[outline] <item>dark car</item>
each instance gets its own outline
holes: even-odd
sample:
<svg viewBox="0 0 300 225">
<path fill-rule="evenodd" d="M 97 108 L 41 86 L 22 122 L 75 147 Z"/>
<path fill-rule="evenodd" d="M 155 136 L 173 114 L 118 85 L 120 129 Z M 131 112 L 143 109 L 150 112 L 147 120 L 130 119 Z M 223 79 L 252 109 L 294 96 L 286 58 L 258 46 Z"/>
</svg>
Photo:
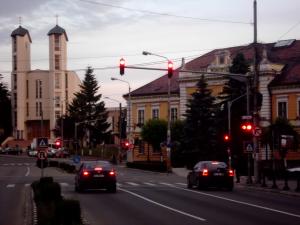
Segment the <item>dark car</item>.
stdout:
<svg viewBox="0 0 300 225">
<path fill-rule="evenodd" d="M 105 189 L 109 192 L 114 193 L 116 192 L 116 172 L 113 167 L 109 162 L 105 161 L 85 161 L 87 162 L 82 162 L 82 163 L 79 169 L 76 174 L 75 179 L 75 191 L 79 192 L 83 192 L 84 190 L 95 189 Z"/>
<path fill-rule="evenodd" d="M 188 188 L 193 188 L 191 187 L 195 186 L 200 189 L 201 188 L 217 187 L 218 188 L 225 188 L 229 190 L 233 190 L 234 182 L 234 174 L 233 170 L 229 169 L 226 163 L 222 162 L 214 161 L 199 161 L 194 167 L 192 171 L 188 174 L 187 179 L 187 184 Z"/>
</svg>

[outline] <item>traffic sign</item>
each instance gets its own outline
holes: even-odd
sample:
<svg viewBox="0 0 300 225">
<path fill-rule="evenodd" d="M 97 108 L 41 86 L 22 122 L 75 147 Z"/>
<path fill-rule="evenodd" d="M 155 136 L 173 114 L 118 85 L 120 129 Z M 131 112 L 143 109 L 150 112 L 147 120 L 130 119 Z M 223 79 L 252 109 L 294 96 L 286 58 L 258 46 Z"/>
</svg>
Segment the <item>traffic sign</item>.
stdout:
<svg viewBox="0 0 300 225">
<path fill-rule="evenodd" d="M 47 157 L 47 152 L 45 151 L 39 151 L 37 154 L 38 159 L 43 160 L 45 160 Z"/>
<path fill-rule="evenodd" d="M 257 128 L 253 129 L 253 135 L 257 137 L 261 136 L 262 132 L 262 131 L 260 127 L 255 127 Z"/>
<path fill-rule="evenodd" d="M 48 147 L 48 138 L 38 138 L 37 141 L 37 146 L 41 148 L 45 148 Z"/>
<path fill-rule="evenodd" d="M 253 144 L 253 142 L 247 141 L 245 141 L 244 144 L 244 151 L 248 153 L 252 153 L 254 149 Z"/>
</svg>

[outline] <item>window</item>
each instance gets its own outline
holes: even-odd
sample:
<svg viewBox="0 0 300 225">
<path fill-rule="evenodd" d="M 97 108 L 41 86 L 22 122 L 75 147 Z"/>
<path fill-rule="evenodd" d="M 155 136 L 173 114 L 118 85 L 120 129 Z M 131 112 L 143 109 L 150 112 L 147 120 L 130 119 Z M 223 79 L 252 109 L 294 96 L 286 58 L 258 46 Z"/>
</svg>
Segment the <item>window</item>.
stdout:
<svg viewBox="0 0 300 225">
<path fill-rule="evenodd" d="M 171 122 L 175 122 L 178 118 L 177 116 L 178 116 L 177 108 L 171 108 Z"/>
<path fill-rule="evenodd" d="M 13 52 L 16 52 L 17 50 L 17 38 L 15 37 L 13 37 Z"/>
<path fill-rule="evenodd" d="M 42 102 L 39 102 L 39 106 L 40 110 L 39 108 L 40 114 L 40 115 L 42 118 L 43 114 Z"/>
<path fill-rule="evenodd" d="M 65 73 L 65 87 L 67 90 L 68 86 L 68 73 Z"/>
<path fill-rule="evenodd" d="M 17 116 L 17 112 L 15 110 L 14 115 L 14 126 L 17 127 L 17 121 L 18 123 Z"/>
<path fill-rule="evenodd" d="M 17 75 L 15 74 L 13 74 L 13 78 L 14 88 L 16 91 L 17 87 Z"/>
<path fill-rule="evenodd" d="M 55 73 L 55 88 L 60 88 L 60 74 L 59 73 Z"/>
<path fill-rule="evenodd" d="M 59 37 L 61 37 L 57 34 L 55 34 L 54 39 L 54 41 L 55 51 L 59 51 L 60 49 L 60 44 Z"/>
<path fill-rule="evenodd" d="M 140 125 L 144 125 L 144 109 L 139 109 L 138 112 L 138 124 Z"/>
<path fill-rule="evenodd" d="M 26 106 L 26 116 L 29 116 L 29 103 L 27 101 Z"/>
<path fill-rule="evenodd" d="M 60 118 L 60 111 L 57 111 L 56 109 L 55 114 L 55 118 L 56 120 Z"/>
<path fill-rule="evenodd" d="M 223 54 L 221 55 L 219 55 L 219 64 L 221 65 L 225 63 L 225 55 Z"/>
<path fill-rule="evenodd" d="M 16 71 L 17 69 L 17 57 L 15 54 L 13 57 L 13 70 Z"/>
<path fill-rule="evenodd" d="M 39 80 L 36 80 L 36 89 L 35 87 L 36 91 L 36 100 L 38 98 L 38 94 L 39 84 Z"/>
<path fill-rule="evenodd" d="M 152 111 L 152 119 L 159 119 L 159 109 L 157 108 L 153 108 Z"/>
<path fill-rule="evenodd" d="M 60 96 L 56 96 L 55 99 L 55 107 L 59 108 L 60 106 Z"/>
<path fill-rule="evenodd" d="M 39 114 L 39 106 L 37 101 L 36 103 L 36 115 L 38 118 Z"/>
<path fill-rule="evenodd" d="M 283 118 L 287 118 L 287 102 L 283 101 L 279 101 L 278 104 L 278 115 L 276 116 Z"/>
<path fill-rule="evenodd" d="M 39 80 L 39 97 L 42 98 L 42 82 L 43 81 Z"/>
<path fill-rule="evenodd" d="M 29 80 L 26 80 L 26 97 L 28 100 L 29 96 Z"/>
<path fill-rule="evenodd" d="M 60 70 L 60 55 L 55 55 L 55 70 Z"/>
</svg>

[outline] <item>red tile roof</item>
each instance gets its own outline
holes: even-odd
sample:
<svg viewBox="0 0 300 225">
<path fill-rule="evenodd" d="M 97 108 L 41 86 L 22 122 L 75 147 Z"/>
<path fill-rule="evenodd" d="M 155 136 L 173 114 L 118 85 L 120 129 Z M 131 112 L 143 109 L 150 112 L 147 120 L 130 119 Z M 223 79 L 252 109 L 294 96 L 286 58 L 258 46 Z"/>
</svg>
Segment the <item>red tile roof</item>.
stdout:
<svg viewBox="0 0 300 225">
<path fill-rule="evenodd" d="M 263 54 L 263 50 L 266 49 L 267 51 L 267 57 L 270 62 L 276 63 L 285 64 L 285 67 L 281 75 L 279 75 L 272 81 L 270 85 L 274 86 L 278 85 L 287 84 L 293 84 L 297 83 L 300 84 L 300 40 L 295 40 L 292 44 L 288 46 L 278 47 L 274 47 L 274 43 L 258 44 L 258 53 L 260 60 Z M 248 44 L 250 45 L 232 47 L 221 49 L 216 49 L 201 56 L 185 64 L 185 68 L 188 70 L 201 70 L 205 69 L 215 60 L 215 56 L 217 52 L 222 51 L 229 51 L 232 60 L 238 53 L 243 53 L 246 59 L 251 64 L 253 60 L 254 52 L 253 44 Z M 158 95 L 167 93 L 167 74 L 131 92 L 131 96 L 137 96 Z M 179 93 L 178 72 L 178 68 L 174 73 L 174 75 L 171 80 L 171 93 Z M 125 98 L 128 95 L 124 95 Z"/>
</svg>

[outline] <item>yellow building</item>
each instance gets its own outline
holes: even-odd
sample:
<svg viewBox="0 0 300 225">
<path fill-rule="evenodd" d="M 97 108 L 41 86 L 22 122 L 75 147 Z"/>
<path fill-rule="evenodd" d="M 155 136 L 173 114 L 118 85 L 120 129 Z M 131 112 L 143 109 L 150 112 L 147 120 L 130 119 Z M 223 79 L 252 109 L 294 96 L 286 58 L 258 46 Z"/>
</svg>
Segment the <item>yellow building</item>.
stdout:
<svg viewBox="0 0 300 225">
<path fill-rule="evenodd" d="M 258 44 L 259 66 L 259 91 L 263 96 L 262 106 L 259 112 L 260 120 L 259 127 L 267 127 L 279 117 L 285 117 L 300 131 L 300 40 L 285 40 L 274 43 L 262 44 Z M 186 111 L 186 105 L 192 94 L 196 89 L 196 84 L 203 74 L 214 96 L 218 96 L 226 82 L 226 78 L 219 74 L 228 72 L 234 57 L 239 53 L 243 53 L 250 66 L 250 70 L 253 70 L 253 66 L 254 46 L 251 44 L 246 46 L 239 46 L 222 49 L 216 49 L 185 64 L 183 59 L 182 66 L 174 71 L 174 75 L 171 79 L 171 95 L 170 99 L 171 115 L 172 120 L 183 119 Z M 134 136 L 138 137 L 142 126 L 148 119 L 159 118 L 167 120 L 168 94 L 168 81 L 167 74 L 131 92 L 131 103 L 130 107 L 132 111 L 130 121 Z M 132 161 L 153 161 L 164 160 L 166 154 L 159 152 L 153 152 L 152 148 L 145 143 L 139 141 L 132 153 Z M 267 155 L 271 151 L 261 146 L 258 157 L 261 159 L 266 159 Z M 300 152 L 289 152 L 288 158 L 296 159 L 300 159 Z M 185 72 L 187 71 L 203 71 L 203 73 Z M 128 95 L 123 96 L 128 100 Z"/>
</svg>

